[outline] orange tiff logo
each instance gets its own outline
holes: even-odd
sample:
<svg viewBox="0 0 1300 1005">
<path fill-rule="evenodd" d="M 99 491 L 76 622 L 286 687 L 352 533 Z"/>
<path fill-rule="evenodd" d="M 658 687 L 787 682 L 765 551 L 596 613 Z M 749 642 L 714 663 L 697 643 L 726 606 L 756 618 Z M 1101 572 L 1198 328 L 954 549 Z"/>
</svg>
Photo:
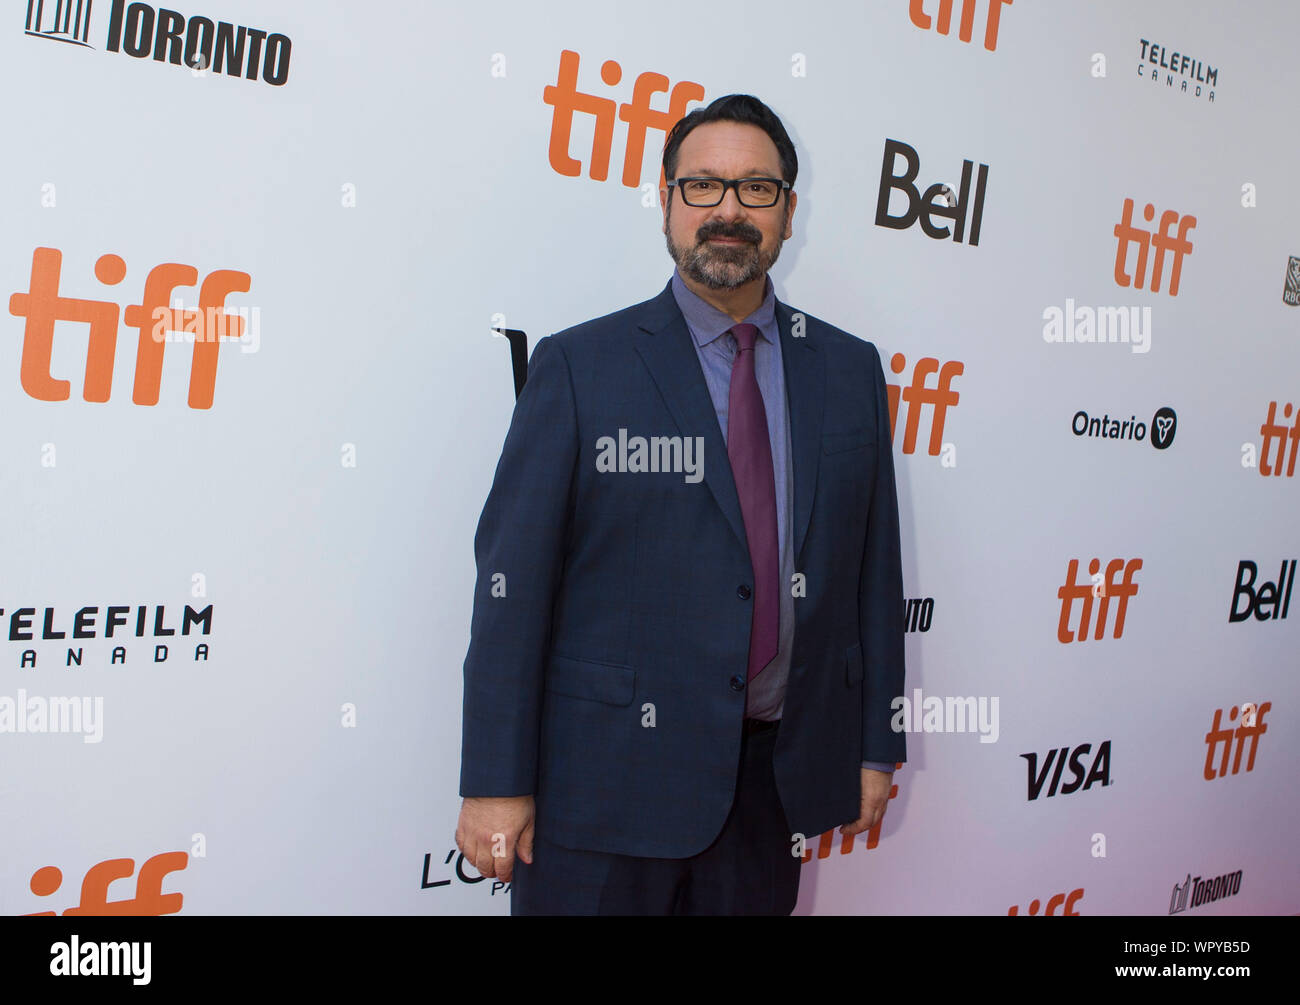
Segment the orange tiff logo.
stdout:
<svg viewBox="0 0 1300 1005">
<path fill-rule="evenodd" d="M 1123 636 L 1129 599 L 1136 596 L 1139 586 L 1132 578 L 1143 566 L 1142 559 L 1113 559 L 1107 564 L 1103 581 L 1100 560 L 1094 557 L 1088 566 L 1091 582 L 1078 580 L 1079 559 L 1070 559 L 1065 583 L 1058 589 L 1058 597 L 1061 601 L 1061 612 L 1058 624 L 1058 639 L 1061 643 L 1082 642 L 1087 639 L 1093 610 L 1093 599 L 1098 600 L 1094 640 L 1101 640 L 1104 636 L 1111 597 L 1117 598 L 1113 637 L 1117 640 Z M 1071 626 L 1071 611 L 1075 601 L 1081 601 L 1081 610 L 1076 632 Z M 1115 580 L 1121 572 L 1123 576 L 1122 581 Z"/>
<path fill-rule="evenodd" d="M 181 909 L 183 898 L 181 892 L 162 894 L 162 881 L 167 874 L 186 869 L 189 856 L 183 850 L 156 855 L 146 860 L 140 868 L 133 897 L 125 900 L 108 901 L 108 888 L 114 881 L 131 877 L 135 870 L 135 861 L 129 858 L 111 859 L 96 864 L 87 871 L 82 881 L 79 904 L 62 912 L 63 916 L 157 916 L 177 913 Z M 38 897 L 49 897 L 61 887 L 63 878 L 61 870 L 52 865 L 37 870 L 30 879 L 30 890 Z M 56 911 L 32 912 L 25 916 L 58 916 Z"/>
<path fill-rule="evenodd" d="M 1239 706 L 1233 705 L 1229 711 L 1227 728 L 1222 725 L 1222 709 L 1216 708 L 1211 728 L 1204 738 L 1208 748 L 1202 776 L 1208 781 L 1229 775 L 1228 763 L 1235 741 L 1235 755 L 1232 759 L 1231 774 L 1236 775 L 1241 768 L 1242 755 L 1247 739 L 1250 743 L 1245 772 L 1253 771 L 1260 737 L 1269 730 L 1263 719 L 1272 706 L 1271 701 L 1264 701 L 1257 706 L 1249 701 L 1240 707 L 1241 719 L 1235 730 L 1230 724 L 1238 720 Z M 1221 763 L 1215 766 L 1215 754 L 1220 745 L 1222 749 Z"/>
<path fill-rule="evenodd" d="M 224 312 L 226 295 L 250 290 L 250 274 L 234 270 L 215 270 L 203 279 L 197 311 L 168 307 L 168 300 L 175 288 L 198 285 L 198 271 L 193 266 L 172 263 L 155 266 L 146 278 L 142 303 L 127 306 L 122 314 L 127 326 L 139 331 L 132 401 L 140 406 L 158 404 L 166 332 L 182 332 L 194 336 L 188 402 L 193 409 L 209 409 L 213 402 L 218 350 L 221 342 L 243 337 L 244 319 Z M 110 396 L 118 332 L 119 306 L 116 302 L 60 296 L 61 251 L 51 248 L 37 248 L 33 253 L 29 292 L 13 292 L 8 303 L 11 315 L 26 318 L 20 372 L 21 385 L 30 397 L 44 401 L 68 401 L 71 381 L 54 378 L 50 369 L 56 321 L 88 323 L 89 337 L 82 396 L 86 402 L 107 402 Z M 114 254 L 104 254 L 95 263 L 95 276 L 106 286 L 118 285 L 126 276 L 125 260 Z"/>
<path fill-rule="evenodd" d="M 561 175 L 577 177 L 582 169 L 581 161 L 570 156 L 570 141 L 575 111 L 596 117 L 588 177 L 598 181 L 606 181 L 612 152 L 615 117 L 628 124 L 622 179 L 623 186 L 635 187 L 640 184 L 647 132 L 653 128 L 666 135 L 685 114 L 688 102 L 704 98 L 704 87 L 696 82 L 682 81 L 672 87 L 666 112 L 651 109 L 651 97 L 656 93 L 669 91 L 669 78 L 662 74 L 646 71 L 636 77 L 631 102 L 618 105 L 615 100 L 578 91 L 577 84 L 580 57 L 576 51 L 562 50 L 556 84 L 544 87 L 543 101 L 554 108 L 549 145 L 549 161 L 553 169 Z M 602 81 L 612 87 L 621 82 L 623 71 L 618 61 L 605 60 L 600 71 Z M 666 185 L 661 167 L 659 187 Z"/>
<path fill-rule="evenodd" d="M 1157 231 L 1147 231 L 1133 223 L 1134 199 L 1124 198 L 1121 221 L 1114 226 L 1113 232 L 1118 240 L 1114 271 L 1115 282 L 1122 287 L 1129 287 L 1131 282 L 1136 289 L 1142 289 L 1146 280 L 1148 251 L 1154 249 L 1150 291 L 1159 293 L 1166 253 L 1173 253 L 1168 290 L 1169 296 L 1178 296 L 1183 260 L 1193 252 L 1193 245 L 1187 235 L 1197 225 L 1197 218 L 1189 214 L 1181 215 L 1176 211 L 1167 210 L 1162 213 Z M 1136 262 L 1131 275 L 1128 270 L 1127 257 L 1129 245 L 1134 245 L 1137 253 Z M 1142 216 L 1148 223 L 1154 220 L 1154 204 L 1146 203 Z M 1170 229 L 1177 225 L 1176 236 Z"/>
<path fill-rule="evenodd" d="M 987 51 L 996 51 L 1002 5 L 1012 5 L 1013 0 L 988 0 L 983 45 Z M 959 27 L 959 38 L 968 44 L 972 39 L 976 9 L 976 0 L 962 0 Z M 923 30 L 930 30 L 934 18 L 924 10 L 926 0 L 910 0 L 909 16 L 915 26 Z M 936 29 L 938 33 L 947 36 L 950 32 L 953 0 L 939 0 Z"/>
<path fill-rule="evenodd" d="M 896 433 L 900 400 L 907 407 L 902 450 L 903 454 L 913 454 L 916 448 L 922 410 L 927 404 L 932 410 L 928 442 L 928 453 L 933 456 L 939 455 L 943 444 L 943 434 L 947 409 L 958 405 L 960 394 L 951 387 L 954 378 L 964 374 L 964 364 L 958 361 L 948 361 L 941 364 L 937 358 L 925 357 L 914 363 L 910 385 L 886 384 L 891 427 L 891 443 Z M 901 353 L 896 353 L 891 357 L 890 368 L 893 373 L 901 375 L 906 368 L 906 357 Z M 937 386 L 932 388 L 926 386 L 929 375 L 936 375 Z"/>
</svg>

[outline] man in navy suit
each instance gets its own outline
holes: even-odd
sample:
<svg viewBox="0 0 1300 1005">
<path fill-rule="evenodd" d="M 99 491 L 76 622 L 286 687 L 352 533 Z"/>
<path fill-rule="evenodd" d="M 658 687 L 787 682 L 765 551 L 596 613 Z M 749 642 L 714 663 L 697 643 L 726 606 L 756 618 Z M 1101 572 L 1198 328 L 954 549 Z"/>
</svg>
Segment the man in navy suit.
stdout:
<svg viewBox="0 0 1300 1005">
<path fill-rule="evenodd" d="M 905 736 L 890 729 L 891 701 L 904 687 L 903 607 L 899 531 L 888 400 L 876 347 L 777 300 L 767 273 L 792 232 L 797 158 L 785 128 L 767 106 L 749 95 L 729 95 L 685 116 L 669 134 L 664 149 L 663 229 L 677 270 L 658 297 L 543 339 L 536 345 L 475 538 L 477 581 L 465 677 L 459 847 L 482 874 L 511 881 L 514 914 L 789 914 L 797 897 L 803 842 L 838 825 L 846 835 L 866 831 L 884 817 L 894 764 L 905 759 Z"/>
</svg>

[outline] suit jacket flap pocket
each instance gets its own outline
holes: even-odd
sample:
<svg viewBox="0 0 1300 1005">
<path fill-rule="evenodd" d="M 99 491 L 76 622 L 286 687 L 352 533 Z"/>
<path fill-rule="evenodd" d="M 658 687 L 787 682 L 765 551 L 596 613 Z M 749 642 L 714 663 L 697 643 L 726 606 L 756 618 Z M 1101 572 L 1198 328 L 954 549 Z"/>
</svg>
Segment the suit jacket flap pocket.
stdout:
<svg viewBox="0 0 1300 1005">
<path fill-rule="evenodd" d="M 619 706 L 631 704 L 634 694 L 635 671 L 631 668 L 619 665 L 600 663 L 555 654 L 552 658 L 545 685 L 547 691 L 572 697 L 598 701 Z"/>
</svg>

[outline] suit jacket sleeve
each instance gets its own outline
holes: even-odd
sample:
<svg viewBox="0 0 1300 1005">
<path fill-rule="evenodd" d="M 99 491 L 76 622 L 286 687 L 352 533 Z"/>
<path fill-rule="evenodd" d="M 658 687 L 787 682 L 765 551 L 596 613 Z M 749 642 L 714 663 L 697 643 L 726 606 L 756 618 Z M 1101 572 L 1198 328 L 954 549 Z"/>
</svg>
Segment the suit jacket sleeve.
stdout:
<svg viewBox="0 0 1300 1005">
<path fill-rule="evenodd" d="M 892 453 L 892 436 L 886 387 L 878 350 L 871 344 L 870 377 L 873 384 L 876 432 L 875 468 L 859 587 L 859 622 L 864 663 L 863 712 L 863 760 L 879 762 L 901 762 L 906 760 L 905 734 L 891 730 L 892 700 L 904 692 L 904 613 L 898 505 Z"/>
<path fill-rule="evenodd" d="M 541 707 L 554 601 L 563 566 L 571 511 L 571 492 L 579 451 L 576 408 L 568 362 L 563 349 L 551 336 L 538 342 L 530 361 L 527 379 L 516 406 L 474 540 L 477 573 L 469 648 L 464 664 L 464 698 L 460 795 L 481 797 L 527 795 L 535 792 Z"/>
</svg>

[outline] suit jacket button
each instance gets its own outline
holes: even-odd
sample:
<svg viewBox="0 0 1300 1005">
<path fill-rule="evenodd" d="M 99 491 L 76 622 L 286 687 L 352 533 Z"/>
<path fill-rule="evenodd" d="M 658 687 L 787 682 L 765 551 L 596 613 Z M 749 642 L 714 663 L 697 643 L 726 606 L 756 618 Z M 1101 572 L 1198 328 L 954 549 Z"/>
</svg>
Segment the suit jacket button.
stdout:
<svg viewBox="0 0 1300 1005">
<path fill-rule="evenodd" d="M 734 675 L 730 680 L 730 685 L 733 690 L 738 692 L 743 691 L 746 685 L 746 679 L 740 675 Z"/>
<path fill-rule="evenodd" d="M 751 589 L 746 585 L 741 584 L 737 589 L 737 596 L 742 600 L 748 600 L 751 595 Z"/>
</svg>

